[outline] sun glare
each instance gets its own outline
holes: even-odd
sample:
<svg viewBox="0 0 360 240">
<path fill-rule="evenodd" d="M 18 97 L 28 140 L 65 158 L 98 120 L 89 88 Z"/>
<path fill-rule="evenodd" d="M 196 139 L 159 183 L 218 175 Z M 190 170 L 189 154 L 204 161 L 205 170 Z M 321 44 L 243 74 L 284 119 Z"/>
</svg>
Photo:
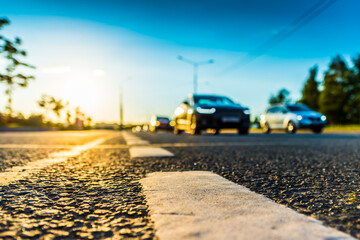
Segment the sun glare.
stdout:
<svg viewBox="0 0 360 240">
<path fill-rule="evenodd" d="M 97 81 L 93 79 L 77 79 L 73 81 L 69 81 L 65 90 L 64 96 L 64 100 L 69 101 L 70 105 L 75 107 L 79 106 L 81 110 L 87 112 L 93 110 L 91 109 L 95 109 L 99 102 L 100 97 L 99 94 L 98 90 Z"/>
</svg>

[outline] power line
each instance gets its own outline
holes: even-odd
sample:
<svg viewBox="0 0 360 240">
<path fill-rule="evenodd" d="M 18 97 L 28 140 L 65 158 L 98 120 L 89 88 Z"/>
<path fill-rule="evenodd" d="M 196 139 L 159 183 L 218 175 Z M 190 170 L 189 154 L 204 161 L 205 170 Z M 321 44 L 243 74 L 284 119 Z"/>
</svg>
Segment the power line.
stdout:
<svg viewBox="0 0 360 240">
<path fill-rule="evenodd" d="M 222 74 L 243 67 L 261 56 L 265 53 L 273 48 L 281 42 L 285 40 L 310 21 L 326 10 L 328 8 L 338 0 L 327 0 L 329 1 L 320 0 L 307 11 L 294 20 L 294 21 L 278 33 L 266 41 L 250 52 L 244 57 L 239 61 L 229 67 L 226 68 L 219 73 Z"/>
<path fill-rule="evenodd" d="M 281 41 L 283 40 L 299 29 L 304 25 L 323 11 L 327 8 L 333 3 L 338 0 L 329 0 L 326 4 L 326 1 L 321 0 L 306 12 L 296 19 L 287 27 L 274 36 L 272 37 L 257 48 L 252 51 L 253 54 L 258 55 L 259 55 L 269 50 Z"/>
</svg>

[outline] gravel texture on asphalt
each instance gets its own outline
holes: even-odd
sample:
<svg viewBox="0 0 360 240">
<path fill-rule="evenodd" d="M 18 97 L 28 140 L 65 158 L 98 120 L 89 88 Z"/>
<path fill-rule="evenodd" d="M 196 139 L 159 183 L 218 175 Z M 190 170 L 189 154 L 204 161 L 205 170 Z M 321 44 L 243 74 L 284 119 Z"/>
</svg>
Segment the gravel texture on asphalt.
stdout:
<svg viewBox="0 0 360 240">
<path fill-rule="evenodd" d="M 326 146 L 330 144 L 347 144 L 351 142 L 360 140 L 360 135 L 340 134 L 265 134 L 259 133 L 246 135 L 230 134 L 225 134 L 215 135 L 208 133 L 204 133 L 200 135 L 194 136 L 187 134 L 176 135 L 166 132 L 161 132 L 153 134 L 149 133 L 142 133 L 136 133 L 136 136 L 148 141 L 152 144 L 173 143 L 220 143 L 218 142 L 224 143 L 228 142 L 245 143 L 247 144 L 252 143 L 255 145 L 261 143 L 271 143 L 275 145 L 278 144 L 290 143 L 295 145 L 300 144 L 309 144 L 322 145 Z M 344 140 L 346 141 L 339 141 L 339 139 Z"/>
<path fill-rule="evenodd" d="M 162 134 L 136 134 L 145 140 L 149 140 L 153 143 L 186 142 L 217 142 L 248 141 L 253 142 L 254 146 L 172 147 L 165 148 L 175 154 L 175 158 L 153 158 L 129 159 L 128 149 L 95 149 L 87 151 L 80 156 L 42 170 L 36 175 L 0 188 L 0 238 L 13 238 L 17 236 L 24 239 L 66 239 L 73 238 L 78 239 L 125 238 L 156 239 L 154 227 L 151 221 L 145 199 L 138 181 L 148 173 L 159 171 L 205 170 L 214 172 L 226 178 L 249 188 L 297 211 L 321 220 L 327 224 L 360 239 L 360 174 L 360 139 L 356 136 L 299 135 L 293 136 L 286 135 L 214 136 L 177 136 Z M 257 142 L 273 142 L 274 146 L 256 146 Z M 290 146 L 275 145 L 279 142 L 291 142 Z M 107 144 L 122 144 L 120 138 Z"/>
<path fill-rule="evenodd" d="M 127 149 L 109 150 L 97 150 L 88 150 L 79 157 L 70 159 L 60 164 L 53 165 L 28 178 L 0 188 L 0 239 L 102 239 L 106 238 L 117 239 L 156 239 L 153 226 L 148 213 L 148 209 L 138 181 L 140 177 L 144 175 L 145 170 L 135 162 L 129 160 L 129 155 Z"/>
<path fill-rule="evenodd" d="M 102 143 L 101 145 L 126 145 L 126 142 L 123 137 L 116 137 L 111 139 L 110 139 Z"/>
<path fill-rule="evenodd" d="M 10 168 L 16 166 L 23 166 L 30 162 L 46 158 L 50 155 L 49 154 L 54 152 L 68 150 L 67 148 L 58 148 L 54 149 L 50 148 L 34 149 L 24 149 L 13 148 L 9 149 L 0 149 L 0 172 L 3 172 L 5 169 Z"/>
<path fill-rule="evenodd" d="M 0 133 L 0 144 L 32 144 L 55 145 L 82 145 L 86 143 L 94 140 L 100 137 L 108 135 L 110 131 L 93 131 L 56 131 L 34 132 L 8 132 Z"/>
</svg>

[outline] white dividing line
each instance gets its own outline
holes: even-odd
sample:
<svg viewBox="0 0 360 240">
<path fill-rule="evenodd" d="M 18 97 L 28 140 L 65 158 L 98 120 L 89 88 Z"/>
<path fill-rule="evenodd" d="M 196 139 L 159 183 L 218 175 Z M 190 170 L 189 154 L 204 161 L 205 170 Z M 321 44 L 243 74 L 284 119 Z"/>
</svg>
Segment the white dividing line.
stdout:
<svg viewBox="0 0 360 240">
<path fill-rule="evenodd" d="M 191 143 L 171 143 L 151 144 L 152 147 L 207 147 L 230 146 L 285 146 L 298 144 L 298 142 L 262 142 L 264 143 L 258 142 L 219 142 L 215 143 L 207 142 L 193 142 Z M 52 148 L 65 148 L 63 149 L 74 147 L 80 145 L 52 145 L 30 144 L 0 144 L 0 149 L 7 148 L 12 148 L 10 149 L 17 148 L 27 149 Z M 97 148 L 127 148 L 130 146 L 145 146 L 150 145 L 149 142 L 136 137 L 136 140 L 128 140 L 129 144 L 125 145 L 121 144 L 101 145 L 95 147 Z"/>
<path fill-rule="evenodd" d="M 0 172 L 0 186 L 5 185 L 13 181 L 19 180 L 24 178 L 31 174 L 32 174 L 41 169 L 47 167 L 51 165 L 65 161 L 70 157 L 74 157 L 85 151 L 98 145 L 112 138 L 119 136 L 119 134 L 113 134 L 105 138 L 103 137 L 83 145 L 74 147 L 71 150 L 67 151 L 56 152 L 49 155 L 49 158 L 38 160 L 33 162 L 29 162 L 27 165 L 23 166 L 13 167 L 5 170 L 5 172 Z"/>
<path fill-rule="evenodd" d="M 94 147 L 94 149 L 128 149 L 129 147 L 128 145 L 122 144 L 112 144 L 106 145 L 102 144 L 104 145 L 99 145 Z"/>
<path fill-rule="evenodd" d="M 133 146 L 138 145 L 149 145 L 149 142 L 141 139 L 142 138 L 139 138 L 128 132 L 122 132 L 122 135 L 125 140 L 128 146 L 129 145 Z"/>
<path fill-rule="evenodd" d="M 244 239 L 255 240 L 282 239 L 303 240 L 332 239 L 336 240 L 355 239 L 350 236 L 324 225 L 319 221 L 301 214 L 284 206 L 280 205 L 261 195 L 255 193 L 244 187 L 229 181 L 222 177 L 211 172 L 194 171 L 190 172 L 168 172 L 154 173 L 141 180 L 146 198 L 150 208 L 151 217 L 157 230 L 157 235 L 161 240 L 192 239 Z"/>
<path fill-rule="evenodd" d="M 135 158 L 156 157 L 174 157 L 174 154 L 162 148 L 156 147 L 151 147 L 146 145 L 149 145 L 149 142 L 137 137 L 132 134 L 128 132 L 123 132 L 122 135 L 128 145 L 130 145 L 130 149 L 129 150 L 130 154 L 130 158 Z M 141 146 L 141 145 L 145 145 L 146 146 Z"/>
<path fill-rule="evenodd" d="M 152 157 L 174 157 L 174 154 L 162 148 L 144 147 L 135 147 L 129 149 L 131 158 L 135 158 Z"/>
<path fill-rule="evenodd" d="M 12 148 L 30 149 L 48 148 L 61 148 L 65 149 L 70 148 L 75 146 L 73 145 L 50 145 L 32 144 L 0 144 L 0 148 L 2 149 L 5 148 L 9 148 L 14 149 Z"/>
</svg>

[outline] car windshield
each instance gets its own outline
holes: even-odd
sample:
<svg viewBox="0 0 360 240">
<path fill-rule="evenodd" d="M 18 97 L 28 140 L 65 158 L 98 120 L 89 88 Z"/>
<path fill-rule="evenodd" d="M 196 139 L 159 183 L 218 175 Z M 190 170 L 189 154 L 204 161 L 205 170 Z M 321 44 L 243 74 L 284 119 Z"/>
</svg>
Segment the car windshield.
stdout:
<svg viewBox="0 0 360 240">
<path fill-rule="evenodd" d="M 169 121 L 169 118 L 165 117 L 157 117 L 158 122 L 160 120 L 164 120 Z"/>
<path fill-rule="evenodd" d="M 226 97 L 212 96 L 195 96 L 194 99 L 195 103 L 201 105 L 206 105 L 210 106 L 217 105 L 231 105 L 235 103 L 230 99 Z"/>
<path fill-rule="evenodd" d="M 304 105 L 287 105 L 287 108 L 292 112 L 296 112 L 307 111 L 311 111 L 311 109 Z"/>
</svg>

